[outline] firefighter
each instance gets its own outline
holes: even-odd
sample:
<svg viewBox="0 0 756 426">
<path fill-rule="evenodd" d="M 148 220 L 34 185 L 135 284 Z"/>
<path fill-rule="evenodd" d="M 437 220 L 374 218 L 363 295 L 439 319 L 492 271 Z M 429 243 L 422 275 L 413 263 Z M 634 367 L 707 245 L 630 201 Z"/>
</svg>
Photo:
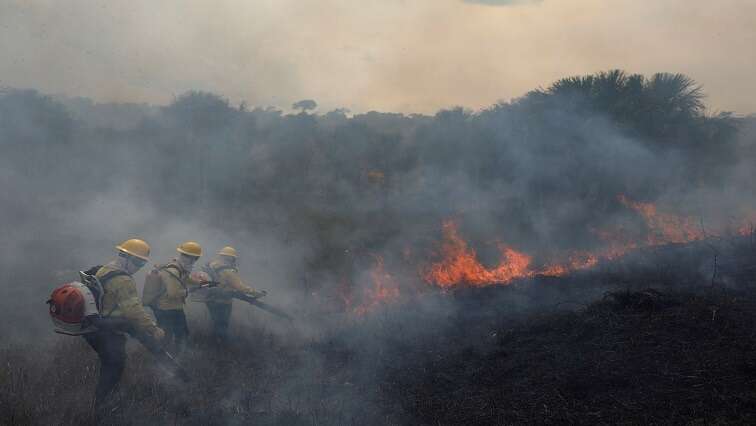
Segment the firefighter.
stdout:
<svg viewBox="0 0 756 426">
<path fill-rule="evenodd" d="M 130 239 L 116 246 L 118 257 L 101 267 L 95 274 L 102 284 L 103 292 L 100 312 L 104 317 L 125 320 L 128 325 L 128 333 L 148 345 L 159 345 L 164 337 L 164 332 L 157 326 L 146 312 L 139 300 L 135 283 L 132 275 L 144 266 L 148 260 L 150 248 L 145 241 L 138 239 Z M 95 394 L 95 407 L 100 408 L 102 404 L 112 392 L 122 376 L 126 360 L 125 344 L 127 338 L 124 331 L 100 330 L 93 333 L 85 334 L 84 338 L 97 353 L 100 361 L 100 372 Z"/>
<path fill-rule="evenodd" d="M 233 247 L 227 246 L 219 251 L 215 259 L 206 265 L 204 269 L 217 284 L 217 288 L 212 289 L 205 302 L 213 323 L 213 331 L 217 338 L 225 341 L 228 336 L 228 330 L 232 306 L 233 293 L 238 292 L 257 298 L 267 295 L 266 291 L 257 291 L 244 284 L 239 275 L 237 267 L 237 253 Z"/>
<path fill-rule="evenodd" d="M 143 303 L 152 308 L 158 324 L 166 333 L 166 345 L 173 344 L 177 352 L 182 352 L 185 347 L 189 333 L 184 308 L 186 299 L 190 292 L 200 287 L 201 283 L 190 276 L 194 265 L 202 253 L 201 245 L 192 241 L 187 241 L 177 247 L 178 256 L 169 263 L 164 265 L 158 265 L 147 277 L 144 288 Z"/>
</svg>

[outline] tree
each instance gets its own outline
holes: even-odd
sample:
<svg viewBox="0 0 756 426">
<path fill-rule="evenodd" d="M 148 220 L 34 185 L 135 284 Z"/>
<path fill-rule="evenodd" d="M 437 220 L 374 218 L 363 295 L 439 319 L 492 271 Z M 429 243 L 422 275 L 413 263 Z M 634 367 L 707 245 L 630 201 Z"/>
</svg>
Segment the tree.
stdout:
<svg viewBox="0 0 756 426">
<path fill-rule="evenodd" d="M 220 96 L 211 93 L 199 91 L 189 91 L 177 97 L 171 104 L 164 108 L 164 112 L 170 117 L 177 121 L 179 125 L 187 127 L 193 132 L 199 132 L 210 133 L 219 131 L 229 125 L 235 116 L 237 111 L 230 105 L 228 100 Z"/>
<path fill-rule="evenodd" d="M 303 113 L 309 110 L 314 110 L 317 106 L 317 102 L 311 99 L 304 99 L 292 104 L 292 109 L 298 110 L 302 110 L 299 112 Z"/>
</svg>

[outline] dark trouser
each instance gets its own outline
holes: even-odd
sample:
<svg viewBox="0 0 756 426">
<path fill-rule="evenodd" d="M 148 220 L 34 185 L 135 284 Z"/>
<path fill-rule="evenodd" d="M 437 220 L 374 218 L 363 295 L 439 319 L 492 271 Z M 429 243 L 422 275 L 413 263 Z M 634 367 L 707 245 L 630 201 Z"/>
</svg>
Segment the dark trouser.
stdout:
<svg viewBox="0 0 756 426">
<path fill-rule="evenodd" d="M 225 340 L 228 338 L 228 331 L 232 306 L 231 304 L 223 303 L 217 303 L 209 302 L 206 303 L 213 325 L 213 331 L 216 337 Z"/>
<path fill-rule="evenodd" d="M 165 344 L 169 345 L 173 343 L 177 352 L 181 352 L 185 347 L 189 332 L 185 314 L 183 309 L 167 310 L 153 309 L 157 321 L 157 325 L 165 332 Z"/>
<path fill-rule="evenodd" d="M 85 339 L 93 349 L 97 352 L 100 362 L 100 371 L 99 378 L 95 394 L 95 406 L 98 407 L 103 403 L 112 392 L 119 381 L 125 368 L 126 356 L 125 345 L 127 336 L 103 331 L 84 335 Z"/>
</svg>

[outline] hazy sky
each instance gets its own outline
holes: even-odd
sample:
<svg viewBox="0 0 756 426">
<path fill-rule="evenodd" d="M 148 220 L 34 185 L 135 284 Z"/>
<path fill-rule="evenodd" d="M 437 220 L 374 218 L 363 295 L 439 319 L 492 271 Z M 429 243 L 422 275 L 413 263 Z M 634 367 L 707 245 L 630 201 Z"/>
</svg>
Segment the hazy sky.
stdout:
<svg viewBox="0 0 756 426">
<path fill-rule="evenodd" d="M 87 96 L 102 101 L 169 102 L 174 96 L 190 89 L 209 90 L 252 105 L 272 105 L 286 108 L 294 101 L 309 97 L 319 102 L 321 111 L 343 106 L 356 111 L 376 110 L 427 113 L 458 104 L 475 109 L 518 96 L 561 77 L 616 68 L 648 74 L 659 71 L 686 73 L 704 86 L 711 109 L 756 113 L 756 0 L 202 0 L 57 1 L 0 0 L 0 86 L 35 88 L 47 93 Z"/>
</svg>

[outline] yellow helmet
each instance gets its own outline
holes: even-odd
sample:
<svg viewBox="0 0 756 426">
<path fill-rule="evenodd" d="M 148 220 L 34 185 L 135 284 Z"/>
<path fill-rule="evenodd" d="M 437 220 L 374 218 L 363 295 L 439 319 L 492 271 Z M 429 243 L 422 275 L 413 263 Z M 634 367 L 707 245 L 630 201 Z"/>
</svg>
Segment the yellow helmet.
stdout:
<svg viewBox="0 0 756 426">
<path fill-rule="evenodd" d="M 181 244 L 176 248 L 179 253 L 194 257 L 199 257 L 202 255 L 202 251 L 201 246 L 196 242 L 192 241 L 188 241 Z"/>
<path fill-rule="evenodd" d="M 119 251 L 146 261 L 148 260 L 150 252 L 150 245 L 143 240 L 139 239 L 129 239 L 116 246 L 116 249 Z"/>
<path fill-rule="evenodd" d="M 230 246 L 226 246 L 221 249 L 217 254 L 220 255 L 227 256 L 235 258 L 237 257 L 236 249 Z"/>
</svg>

